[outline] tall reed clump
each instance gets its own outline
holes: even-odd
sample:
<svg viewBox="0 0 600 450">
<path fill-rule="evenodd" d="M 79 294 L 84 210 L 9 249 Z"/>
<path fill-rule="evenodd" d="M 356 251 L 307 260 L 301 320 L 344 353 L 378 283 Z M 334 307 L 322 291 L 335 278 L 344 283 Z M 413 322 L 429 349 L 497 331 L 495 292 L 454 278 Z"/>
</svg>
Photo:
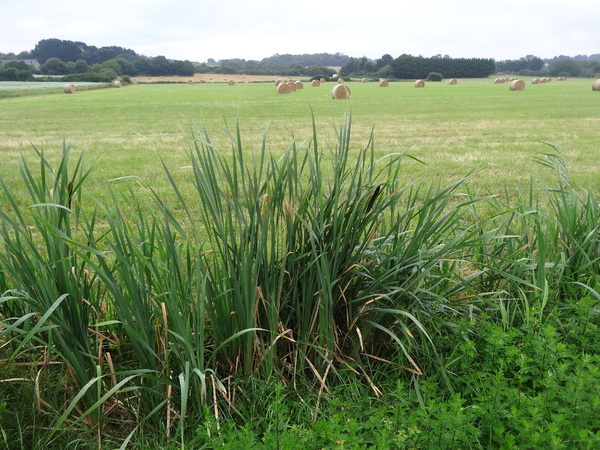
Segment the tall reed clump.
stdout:
<svg viewBox="0 0 600 450">
<path fill-rule="evenodd" d="M 544 154 L 536 160 L 540 164 L 553 170 L 557 178 L 557 184 L 553 186 L 546 183 L 540 178 L 548 206 L 548 212 L 544 220 L 544 230 L 547 237 L 540 251 L 547 255 L 550 287 L 555 290 L 559 299 L 563 300 L 580 296 L 583 292 L 581 284 L 589 284 L 593 287 L 595 283 L 600 282 L 600 206 L 597 198 L 592 190 L 577 189 L 572 186 L 563 153 L 557 145 L 548 142 L 553 151 Z"/>
<path fill-rule="evenodd" d="M 198 235 L 207 236 L 203 247 L 202 272 L 206 274 L 207 315 L 213 347 L 210 358 L 222 374 L 237 373 L 267 377 L 275 373 L 287 380 L 314 380 L 321 389 L 326 389 L 328 376 L 346 368 L 373 386 L 365 368 L 369 363 L 389 359 L 415 373 L 423 373 L 412 352 L 414 348 L 432 358 L 437 369 L 443 372 L 428 325 L 446 314 L 455 314 L 464 306 L 454 301 L 469 284 L 460 280 L 461 260 L 470 247 L 482 245 L 483 238 L 472 239 L 475 227 L 464 223 L 475 200 L 457 191 L 464 179 L 443 189 L 436 185 L 424 190 L 410 182 L 402 183 L 401 162 L 404 155 L 394 154 L 376 161 L 372 137 L 364 149 L 356 150 L 350 145 L 351 120 L 342 120 L 335 145 L 321 152 L 315 126 L 312 139 L 302 148 L 293 143 L 280 157 L 267 150 L 266 135 L 258 152 L 244 149 L 239 129 L 229 133 L 232 153 L 224 153 L 215 148 L 206 132 L 197 132 L 191 157 L 194 187 L 198 194 L 197 205 L 185 200 L 177 183 L 172 184 Z"/>
<path fill-rule="evenodd" d="M 556 184 L 548 183 L 543 176 L 534 173 L 526 190 L 517 189 L 515 193 L 505 192 L 504 201 L 492 196 L 486 203 L 490 208 L 488 213 L 503 239 L 495 246 L 480 254 L 475 254 L 472 260 L 474 266 L 486 272 L 485 276 L 479 278 L 478 292 L 489 292 L 494 308 L 499 308 L 505 328 L 523 322 L 540 321 L 548 316 L 548 308 L 563 307 L 584 296 L 600 282 L 600 210 L 597 198 L 593 190 L 576 189 L 571 184 L 564 156 L 557 144 L 546 142 L 553 149 L 542 154 L 534 160 L 543 167 L 548 168 L 556 178 Z"/>
<path fill-rule="evenodd" d="M 1 179 L 0 185 L 9 207 L 0 211 L 1 227 L 0 234 L 3 246 L 0 256 L 3 284 L 11 289 L 4 290 L 0 301 L 1 314 L 0 335 L 13 337 L 3 344 L 10 346 L 13 358 L 24 354 L 29 363 L 44 359 L 47 351 L 51 358 L 56 357 L 68 366 L 72 381 L 77 389 L 82 389 L 97 373 L 97 362 L 98 337 L 87 330 L 95 321 L 99 310 L 96 275 L 88 269 L 85 255 L 79 255 L 67 242 L 79 233 L 82 215 L 81 188 L 90 171 L 84 167 L 83 155 L 78 159 L 74 168 L 68 166 L 70 147 L 64 143 L 62 157 L 55 170 L 40 150 L 33 147 L 39 159 L 39 174 L 34 174 L 22 158 L 18 164 L 29 197 L 24 208 Z M 88 407 L 96 403 L 95 393 L 89 389 L 82 399 L 84 406 Z M 98 410 L 89 415 L 90 424 L 99 422 Z"/>
</svg>

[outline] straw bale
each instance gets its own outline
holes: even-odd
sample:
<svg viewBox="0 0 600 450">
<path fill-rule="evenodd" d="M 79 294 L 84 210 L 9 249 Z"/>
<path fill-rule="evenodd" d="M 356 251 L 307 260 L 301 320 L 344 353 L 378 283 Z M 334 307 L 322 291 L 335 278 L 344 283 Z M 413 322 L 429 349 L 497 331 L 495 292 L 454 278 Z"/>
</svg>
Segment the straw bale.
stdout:
<svg viewBox="0 0 600 450">
<path fill-rule="evenodd" d="M 228 83 L 229 86 L 235 86 L 236 84 L 237 83 L 233 80 L 229 80 Z"/>
<path fill-rule="evenodd" d="M 324 78 L 320 78 L 320 83 L 326 83 L 327 80 Z"/>
<path fill-rule="evenodd" d="M 423 80 L 419 79 L 414 82 L 414 87 L 419 88 L 424 88 L 425 86 L 425 82 Z"/>
<path fill-rule="evenodd" d="M 64 93 L 70 94 L 75 93 L 76 90 L 74 85 L 72 84 L 65 84 L 63 88 Z"/>
<path fill-rule="evenodd" d="M 566 81 L 566 77 L 562 76 L 561 76 L 557 78 L 557 81 Z"/>
<path fill-rule="evenodd" d="M 291 88 L 289 84 L 287 83 L 280 83 L 277 87 L 277 92 L 280 94 L 288 94 L 291 92 Z"/>
<path fill-rule="evenodd" d="M 541 82 L 540 78 L 535 78 L 532 80 L 532 84 L 540 84 Z"/>
<path fill-rule="evenodd" d="M 448 83 L 451 85 L 455 85 L 457 84 L 457 80 L 453 78 L 454 79 L 450 79 Z"/>
<path fill-rule="evenodd" d="M 195 84 L 194 80 L 191 79 L 187 81 L 187 84 L 191 84 L 189 85 Z"/>
<path fill-rule="evenodd" d="M 335 99 L 349 99 L 351 95 L 350 88 L 347 86 L 343 84 L 338 84 L 333 87 L 332 92 L 332 98 Z"/>
<path fill-rule="evenodd" d="M 275 86 L 278 87 L 282 82 L 283 81 L 279 79 L 275 81 Z"/>
<path fill-rule="evenodd" d="M 303 83 L 300 81 L 296 81 L 295 84 L 296 89 L 303 89 Z"/>
<path fill-rule="evenodd" d="M 115 80 L 112 82 L 112 86 L 118 88 L 119 88 L 123 86 L 123 83 L 119 80 Z"/>
<path fill-rule="evenodd" d="M 362 78 L 361 82 L 362 81 L 364 83 L 368 83 L 369 81 L 369 79 L 367 78 Z"/>
<path fill-rule="evenodd" d="M 320 85 L 320 81 L 318 80 L 314 80 L 311 82 L 311 86 L 314 87 L 319 87 Z"/>
<path fill-rule="evenodd" d="M 297 89 L 295 82 L 291 81 L 289 81 L 286 83 L 290 88 L 291 92 L 295 92 Z"/>
<path fill-rule="evenodd" d="M 512 81 L 511 80 L 509 87 L 510 90 L 521 91 L 525 89 L 525 82 L 522 80 L 517 79 Z"/>
<path fill-rule="evenodd" d="M 342 84 L 346 81 L 342 78 L 339 78 L 338 81 L 338 83 Z"/>
<path fill-rule="evenodd" d="M 600 91 L 600 79 L 597 79 L 592 86 L 592 90 L 595 91 Z"/>
<path fill-rule="evenodd" d="M 379 86 L 382 87 L 388 87 L 389 84 L 388 80 L 384 79 L 383 79 L 379 81 Z"/>
</svg>

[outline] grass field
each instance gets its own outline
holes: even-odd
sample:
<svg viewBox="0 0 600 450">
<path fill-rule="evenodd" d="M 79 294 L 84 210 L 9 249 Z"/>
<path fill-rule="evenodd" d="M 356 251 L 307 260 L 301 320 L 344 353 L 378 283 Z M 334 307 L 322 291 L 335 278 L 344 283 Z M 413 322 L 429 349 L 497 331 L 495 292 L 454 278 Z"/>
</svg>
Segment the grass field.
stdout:
<svg viewBox="0 0 600 450">
<path fill-rule="evenodd" d="M 411 82 L 393 83 L 387 88 L 379 88 L 376 83 L 351 82 L 352 97 L 350 101 L 331 100 L 331 83 L 313 89 L 307 82 L 303 89 L 289 95 L 278 95 L 271 83 L 170 85 L 141 85 L 82 92 L 72 95 L 32 96 L 0 100 L 0 175 L 11 182 L 18 155 L 31 153 L 31 144 L 44 149 L 48 155 L 60 152 L 63 139 L 72 144 L 76 152 L 86 152 L 88 161 L 99 161 L 93 177 L 103 180 L 132 175 L 157 183 L 161 179 L 159 157 L 165 158 L 170 167 L 186 165 L 190 134 L 190 121 L 205 128 L 218 147 L 228 142 L 223 130 L 225 121 L 232 127 L 238 119 L 246 149 L 259 148 L 264 128 L 268 127 L 268 145 L 273 152 L 283 152 L 295 137 L 299 143 L 311 136 L 311 110 L 314 114 L 322 144 L 334 141 L 334 130 L 344 113 L 350 110 L 353 124 L 353 149 L 365 146 L 370 132 L 374 126 L 376 151 L 381 155 L 393 152 L 406 152 L 426 162 L 427 167 L 412 162 L 406 176 L 456 178 L 479 166 L 483 169 L 470 183 L 492 189 L 505 183 L 512 184 L 528 178 L 532 159 L 547 148 L 539 141 L 549 141 L 559 144 L 566 156 L 574 184 L 587 186 L 598 182 L 600 136 L 597 131 L 600 124 L 599 94 L 591 90 L 591 80 L 577 79 L 532 86 L 528 79 L 525 91 L 512 93 L 506 84 L 495 85 L 490 79 L 480 80 L 460 80 L 454 87 L 444 83 L 428 83 L 424 89 L 415 89 Z"/>
<path fill-rule="evenodd" d="M 459 80 L 458 86 L 430 83 L 422 90 L 401 82 L 382 89 L 375 84 L 348 83 L 354 95 L 349 102 L 330 99 L 331 84 L 279 96 L 272 84 L 159 84 L 0 99 L 0 448 L 302 448 L 597 448 L 600 441 L 600 353 L 600 206 L 598 199 L 599 97 L 587 80 L 548 83 L 513 92 L 488 80 Z M 459 178 L 478 168 L 465 182 Z"/>
</svg>

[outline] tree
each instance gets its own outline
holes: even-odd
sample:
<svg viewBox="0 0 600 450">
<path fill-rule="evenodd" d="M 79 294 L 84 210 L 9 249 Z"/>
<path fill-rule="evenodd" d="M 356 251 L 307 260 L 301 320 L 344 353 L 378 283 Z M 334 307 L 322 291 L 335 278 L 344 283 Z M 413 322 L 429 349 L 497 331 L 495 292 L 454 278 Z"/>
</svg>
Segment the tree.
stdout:
<svg viewBox="0 0 600 450">
<path fill-rule="evenodd" d="M 21 61 L 11 61 L 0 66 L 0 81 L 29 81 L 33 79 L 33 74 L 36 69 L 32 66 L 27 64 Z"/>
<path fill-rule="evenodd" d="M 107 47 L 102 47 L 100 48 L 99 48 L 96 54 L 96 59 L 97 57 L 99 63 L 105 62 L 117 58 L 117 53 L 113 48 Z"/>
<path fill-rule="evenodd" d="M 134 63 L 123 58 L 119 57 L 114 60 L 120 67 L 120 71 L 119 72 L 123 75 L 135 76 L 137 73 L 136 67 Z"/>
<path fill-rule="evenodd" d="M 193 76 L 195 72 L 195 69 L 192 63 L 188 61 L 175 60 L 170 63 L 170 73 L 174 75 L 183 76 Z"/>
<path fill-rule="evenodd" d="M 580 72 L 583 67 L 583 63 L 570 58 L 562 59 L 553 62 L 549 65 L 548 70 L 549 75 L 554 76 L 562 76 L 573 77 L 578 76 Z"/>
<path fill-rule="evenodd" d="M 158 76 L 164 76 L 169 75 L 169 63 L 165 56 L 156 56 L 156 57 L 149 59 L 149 68 L 151 75 Z"/>
<path fill-rule="evenodd" d="M 89 67 L 86 61 L 80 59 L 75 62 L 75 68 L 76 72 L 74 73 L 84 73 L 88 71 L 89 69 Z"/>
<path fill-rule="evenodd" d="M 527 60 L 527 69 L 531 70 L 532 71 L 538 71 L 542 70 L 545 64 L 543 60 L 540 58 L 535 56 L 528 59 Z"/>
<path fill-rule="evenodd" d="M 44 64 L 49 58 L 57 58 L 64 62 L 75 61 L 82 58 L 86 44 L 83 43 L 57 39 L 45 39 L 38 42 L 31 53 L 32 57 L 37 59 L 40 63 Z"/>
<path fill-rule="evenodd" d="M 388 54 L 384 54 L 380 58 L 376 60 L 376 66 L 378 70 L 382 69 L 383 67 L 388 66 L 393 62 L 393 58 L 392 56 Z"/>
<path fill-rule="evenodd" d="M 67 74 L 67 67 L 63 61 L 56 57 L 52 57 L 47 59 L 45 63 L 41 65 L 41 73 L 49 75 L 63 75 Z"/>
</svg>

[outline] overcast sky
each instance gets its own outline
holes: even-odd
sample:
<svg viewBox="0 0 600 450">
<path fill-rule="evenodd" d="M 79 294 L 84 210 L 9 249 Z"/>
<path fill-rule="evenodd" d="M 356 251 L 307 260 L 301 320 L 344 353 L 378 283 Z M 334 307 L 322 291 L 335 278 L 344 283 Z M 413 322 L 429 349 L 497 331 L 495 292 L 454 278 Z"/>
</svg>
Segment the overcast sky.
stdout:
<svg viewBox="0 0 600 450">
<path fill-rule="evenodd" d="M 481 57 L 502 60 L 531 55 L 547 58 L 559 55 L 600 54 L 600 0 L 410 0 L 324 0 L 302 1 L 267 0 L 180 0 L 172 2 L 165 0 L 76 1 L 68 0 L 0 0 L 0 53 L 31 51 L 39 40 L 53 38 L 82 42 L 99 47 L 114 45 L 132 49 L 139 54 L 202 62 L 209 58 L 220 59 L 237 58 L 258 60 L 275 54 L 340 53 L 350 56 L 376 59 L 387 53 L 394 57 L 403 54 L 430 56 L 440 54 L 455 57 Z"/>
</svg>

